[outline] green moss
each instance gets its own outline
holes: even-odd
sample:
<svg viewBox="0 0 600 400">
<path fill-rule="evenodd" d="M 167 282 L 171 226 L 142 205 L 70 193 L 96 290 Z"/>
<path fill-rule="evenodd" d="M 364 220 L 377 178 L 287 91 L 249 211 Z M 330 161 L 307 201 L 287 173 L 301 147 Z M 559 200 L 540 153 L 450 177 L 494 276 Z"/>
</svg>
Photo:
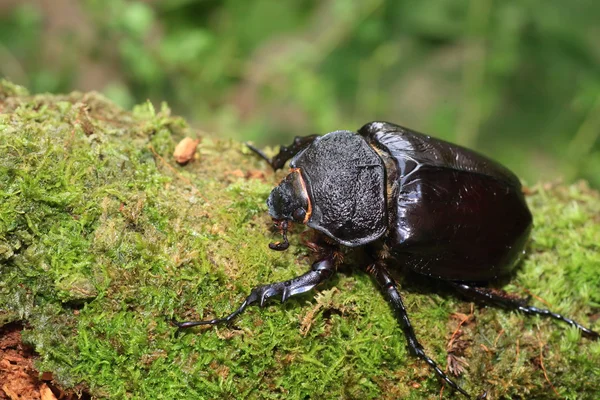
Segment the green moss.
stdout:
<svg viewBox="0 0 600 400">
<path fill-rule="evenodd" d="M 361 399 L 438 397 L 441 385 L 424 364 L 408 356 L 404 339 L 388 307 L 371 280 L 361 272 L 346 269 L 318 292 L 262 309 L 252 308 L 236 321 L 236 328 L 216 327 L 177 335 L 166 319 L 205 318 L 229 313 L 255 285 L 296 276 L 307 269 L 307 250 L 298 244 L 299 234 L 292 235 L 293 247 L 282 253 L 269 251 L 266 244 L 274 239 L 264 201 L 278 178 L 238 143 L 203 136 L 196 160 L 184 167 L 177 166 L 170 156 L 179 139 L 197 134 L 164 106 L 158 112 L 148 103 L 125 112 L 94 93 L 59 96 L 30 96 L 18 87 L 2 81 L 0 93 L 0 324 L 21 318 L 29 323 L 23 337 L 41 354 L 36 366 L 42 371 L 53 371 L 55 379 L 68 387 L 82 383 L 98 398 L 354 398 Z M 540 365 L 540 353 L 549 379 L 562 398 L 592 399 L 600 390 L 600 343 L 582 339 L 577 331 L 551 321 L 485 308 L 475 308 L 474 321 L 462 327 L 469 365 L 459 382 L 472 393 L 489 392 L 490 398 L 507 397 L 546 398 L 554 395 Z M 529 199 L 536 223 L 526 260 L 507 289 L 525 295 L 525 288 L 550 303 L 553 309 L 599 330 L 600 294 L 600 196 L 582 184 L 572 186 L 536 187 Z M 452 312 L 470 313 L 470 305 L 445 292 L 434 294 L 410 291 L 412 282 L 403 282 L 403 293 L 416 330 L 429 354 L 445 367 L 447 342 L 457 326 Z M 245 178 L 245 171 L 262 170 L 265 177 Z"/>
</svg>

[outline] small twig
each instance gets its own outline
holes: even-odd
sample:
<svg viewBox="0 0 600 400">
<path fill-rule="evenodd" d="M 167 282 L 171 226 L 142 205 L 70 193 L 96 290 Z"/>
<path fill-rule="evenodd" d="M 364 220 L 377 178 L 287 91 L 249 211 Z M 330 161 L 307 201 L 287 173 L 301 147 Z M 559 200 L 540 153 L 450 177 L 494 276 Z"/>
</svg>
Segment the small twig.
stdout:
<svg viewBox="0 0 600 400">
<path fill-rule="evenodd" d="M 452 345 L 454 341 L 458 335 L 461 327 L 474 316 L 474 306 L 472 302 L 471 305 L 470 314 L 462 318 L 459 323 L 457 327 L 451 336 L 451 337 L 447 345 L 447 351 L 452 348 Z M 443 393 L 445 388 L 445 384 L 443 384 L 440 391 L 440 399 L 442 399 Z M 447 362 L 445 369 L 445 373 L 448 373 L 448 369 L 449 367 Z"/>
<path fill-rule="evenodd" d="M 552 305 L 548 302 L 542 298 L 536 295 L 526 288 L 521 285 L 520 285 L 517 283 L 514 284 L 529 295 L 533 297 L 545 305 L 549 308 L 552 308 Z"/>
<path fill-rule="evenodd" d="M 502 329 L 497 336 L 494 342 L 494 348 L 498 347 L 497 346 L 497 344 L 500 338 L 504 332 L 504 329 Z"/>
<path fill-rule="evenodd" d="M 447 345 L 447 348 L 451 348 L 452 344 L 459 332 L 461 327 L 469 318 L 469 316 L 465 316 L 459 323 L 459 324 L 451 337 Z"/>
<path fill-rule="evenodd" d="M 316 314 L 320 311 L 323 306 L 321 303 L 317 303 L 317 305 L 310 310 L 301 320 L 300 333 L 302 336 L 306 337 L 314 321 L 314 318 Z"/>
<path fill-rule="evenodd" d="M 538 331 L 537 335 L 540 347 L 540 357 L 539 355 L 540 361 L 540 365 L 542 369 L 545 378 L 548 383 L 555 394 L 560 398 L 560 396 L 554 386 L 549 379 L 545 368 L 543 362 L 543 349 L 544 345 Z"/>
</svg>

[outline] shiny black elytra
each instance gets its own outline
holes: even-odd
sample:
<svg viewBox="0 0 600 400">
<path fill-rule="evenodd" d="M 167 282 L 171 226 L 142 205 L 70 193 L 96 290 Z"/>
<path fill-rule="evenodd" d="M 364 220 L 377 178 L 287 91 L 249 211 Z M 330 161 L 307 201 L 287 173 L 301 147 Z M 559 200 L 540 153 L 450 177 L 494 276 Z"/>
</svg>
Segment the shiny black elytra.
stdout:
<svg viewBox="0 0 600 400">
<path fill-rule="evenodd" d="M 288 248 L 287 233 L 288 221 L 305 224 L 319 233 L 316 240 L 307 244 L 319 255 L 308 273 L 284 282 L 278 282 L 254 288 L 239 308 L 225 318 L 202 321 L 174 322 L 180 328 L 230 322 L 249 305 L 257 303 L 262 307 L 268 298 L 280 295 L 282 302 L 294 295 L 308 291 L 333 275 L 340 260 L 340 246 L 362 247 L 371 260 L 366 269 L 376 280 L 394 311 L 407 340 L 410 353 L 425 361 L 440 379 L 465 396 L 470 396 L 442 371 L 432 359 L 426 355 L 414 332 L 396 284 L 389 271 L 395 272 L 402 266 L 424 275 L 445 281 L 460 292 L 476 300 L 511 310 L 553 318 L 570 324 L 592 339 L 598 339 L 600 335 L 572 320 L 550 311 L 528 305 L 526 300 L 519 299 L 500 290 L 487 288 L 484 284 L 510 273 L 522 255 L 532 224 L 532 217 L 524 199 L 519 179 L 503 166 L 475 152 L 390 123 L 372 121 L 357 132 L 337 131 L 320 136 L 297 137 L 291 146 L 281 148 L 279 153 L 271 159 L 254 147 L 248 146 L 269 163 L 274 170 L 281 169 L 290 158 L 291 173 L 271 192 L 267 202 L 270 215 L 283 234 L 284 241 L 270 244 L 271 249 L 282 251 Z"/>
</svg>

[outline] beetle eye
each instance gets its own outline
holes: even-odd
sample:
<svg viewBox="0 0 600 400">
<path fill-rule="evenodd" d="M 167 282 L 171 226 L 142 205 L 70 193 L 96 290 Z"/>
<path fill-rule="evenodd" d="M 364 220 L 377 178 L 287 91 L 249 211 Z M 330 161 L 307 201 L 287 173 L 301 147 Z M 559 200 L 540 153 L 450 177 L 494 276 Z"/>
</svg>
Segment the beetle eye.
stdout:
<svg viewBox="0 0 600 400">
<path fill-rule="evenodd" d="M 292 216 L 295 221 L 299 222 L 303 222 L 306 215 L 306 210 L 303 208 L 298 208 L 294 211 Z"/>
</svg>

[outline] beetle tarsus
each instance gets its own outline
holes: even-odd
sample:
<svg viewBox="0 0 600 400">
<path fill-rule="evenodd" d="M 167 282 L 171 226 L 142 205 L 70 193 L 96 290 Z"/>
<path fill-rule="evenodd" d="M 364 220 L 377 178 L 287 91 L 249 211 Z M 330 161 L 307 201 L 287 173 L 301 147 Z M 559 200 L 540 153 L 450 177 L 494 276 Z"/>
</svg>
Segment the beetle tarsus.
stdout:
<svg viewBox="0 0 600 400">
<path fill-rule="evenodd" d="M 600 334 L 590 329 L 583 326 L 577 322 L 569 318 L 546 309 L 541 309 L 527 304 L 527 300 L 518 298 L 501 290 L 490 290 L 489 288 L 472 286 L 462 283 L 452 283 L 453 286 L 460 292 L 475 300 L 486 303 L 491 304 L 504 309 L 511 310 L 520 311 L 528 315 L 537 315 L 552 318 L 556 320 L 564 322 L 580 330 L 583 335 L 591 339 L 600 340 Z"/>
<path fill-rule="evenodd" d="M 248 143 L 245 143 L 247 147 L 267 162 L 273 169 L 275 171 L 282 168 L 288 160 L 294 157 L 298 153 L 310 145 L 319 135 L 315 135 L 303 136 L 305 137 L 296 136 L 292 144 L 288 146 L 281 146 L 279 151 L 273 158 L 269 158 L 263 151 Z"/>
<path fill-rule="evenodd" d="M 242 313 L 249 304 L 247 298 L 239 308 L 232 313 L 227 316 L 223 318 L 201 321 L 192 321 L 178 322 L 173 319 L 172 322 L 175 325 L 180 329 L 188 328 L 203 325 L 215 325 L 219 324 L 224 323 L 228 324 L 238 315 Z"/>
<path fill-rule="evenodd" d="M 173 322 L 179 329 L 189 328 L 201 325 L 215 325 L 225 323 L 229 323 L 249 306 L 256 303 L 261 307 L 264 307 L 268 299 L 280 295 L 281 303 L 293 296 L 310 290 L 320 283 L 331 277 L 335 271 L 335 263 L 332 257 L 328 257 L 313 263 L 311 271 L 300 276 L 287 281 L 278 282 L 254 288 L 239 308 L 224 318 L 220 318 L 202 321 L 197 321 Z"/>
<path fill-rule="evenodd" d="M 373 264 L 367 268 L 367 272 L 373 276 L 383 291 L 396 314 L 398 320 L 407 340 L 409 353 L 419 358 L 427 363 L 432 368 L 436 375 L 453 389 L 456 390 L 465 396 L 470 398 L 470 395 L 450 378 L 445 372 L 440 369 L 436 362 L 426 355 L 422 346 L 417 339 L 398 290 L 396 283 L 383 266 L 379 264 Z"/>
</svg>

